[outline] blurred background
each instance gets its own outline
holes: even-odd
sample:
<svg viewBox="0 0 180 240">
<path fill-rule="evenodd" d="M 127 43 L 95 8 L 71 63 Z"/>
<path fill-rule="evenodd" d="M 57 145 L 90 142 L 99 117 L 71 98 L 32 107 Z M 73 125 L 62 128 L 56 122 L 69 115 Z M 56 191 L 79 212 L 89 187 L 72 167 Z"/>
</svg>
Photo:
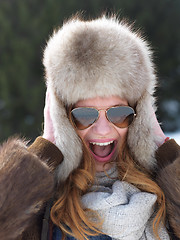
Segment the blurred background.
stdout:
<svg viewBox="0 0 180 240">
<path fill-rule="evenodd" d="M 29 139 L 33 139 L 42 133 L 43 115 L 43 110 L 45 93 L 44 72 L 42 62 L 43 50 L 48 39 L 53 30 L 62 24 L 63 20 L 67 19 L 78 11 L 83 13 L 84 17 L 91 18 L 96 17 L 103 12 L 107 13 L 118 13 L 121 18 L 125 18 L 135 25 L 136 28 L 141 30 L 154 51 L 154 57 L 159 85 L 157 89 L 158 115 L 159 122 L 162 122 L 162 127 L 165 132 L 173 132 L 177 133 L 180 129 L 180 33 L 179 29 L 180 23 L 180 0 L 94 0 L 4 0 L 0 0 L 0 143 L 12 135 L 19 134 Z"/>
</svg>

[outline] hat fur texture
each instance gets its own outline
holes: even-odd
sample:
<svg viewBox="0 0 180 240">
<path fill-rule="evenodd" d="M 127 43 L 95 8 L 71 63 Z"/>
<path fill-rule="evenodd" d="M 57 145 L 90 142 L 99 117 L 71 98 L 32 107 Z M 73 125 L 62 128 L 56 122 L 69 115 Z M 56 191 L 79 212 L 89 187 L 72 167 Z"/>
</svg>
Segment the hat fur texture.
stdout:
<svg viewBox="0 0 180 240">
<path fill-rule="evenodd" d="M 97 19 L 89 21 L 84 21 L 76 18 L 68 21 L 58 30 L 52 36 L 49 40 L 45 49 L 43 62 L 45 67 L 47 85 L 50 91 L 51 99 L 51 106 L 50 111 L 53 123 L 56 145 L 60 149 L 64 156 L 64 160 L 57 170 L 58 180 L 65 180 L 73 169 L 77 168 L 82 158 L 82 144 L 76 132 L 68 119 L 65 107 L 75 103 L 80 100 L 97 97 L 108 97 L 116 95 L 126 99 L 130 106 L 134 107 L 137 115 L 134 121 L 128 129 L 128 137 L 127 142 L 134 159 L 148 169 L 154 169 L 156 162 L 154 155 L 156 149 L 155 138 L 153 133 L 151 117 L 152 113 L 151 106 L 155 104 L 153 95 L 156 84 L 156 79 L 154 71 L 154 67 L 151 58 L 151 52 L 146 42 L 126 24 L 120 21 L 115 17 L 109 17 L 103 16 Z"/>
</svg>

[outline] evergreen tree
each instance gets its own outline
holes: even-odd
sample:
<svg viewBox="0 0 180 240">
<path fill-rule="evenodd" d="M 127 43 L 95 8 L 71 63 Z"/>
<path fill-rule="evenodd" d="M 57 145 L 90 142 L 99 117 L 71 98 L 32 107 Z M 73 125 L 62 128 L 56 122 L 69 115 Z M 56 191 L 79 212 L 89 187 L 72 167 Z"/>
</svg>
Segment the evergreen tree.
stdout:
<svg viewBox="0 0 180 240">
<path fill-rule="evenodd" d="M 104 12 L 108 14 L 115 12 L 119 14 L 120 18 L 126 17 L 135 27 L 141 29 L 153 48 L 155 55 L 155 62 L 161 90 L 158 90 L 160 104 L 159 109 L 160 120 L 164 123 L 164 130 L 173 130 L 178 128 L 180 124 L 178 120 L 178 115 L 180 118 L 180 68 L 180 33 L 179 29 L 180 19 L 180 0 L 120 0 L 91 0 L 87 1 L 83 0 L 41 0 L 37 1 L 29 0 L 2 0 L 0 3 L 0 27 L 1 31 L 0 38 L 0 142 L 12 135 L 17 134 L 34 139 L 37 135 L 41 134 L 45 88 L 43 67 L 41 62 L 44 48 L 46 41 L 55 28 L 61 25 L 63 20 L 70 17 L 78 11 L 87 18 L 95 17 Z"/>
</svg>

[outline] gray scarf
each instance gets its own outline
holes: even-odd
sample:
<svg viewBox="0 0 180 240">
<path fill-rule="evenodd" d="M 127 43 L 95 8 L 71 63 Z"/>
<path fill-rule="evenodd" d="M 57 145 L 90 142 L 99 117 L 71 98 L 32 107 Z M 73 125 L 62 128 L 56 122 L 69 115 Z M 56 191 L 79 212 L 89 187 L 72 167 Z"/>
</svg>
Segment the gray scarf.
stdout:
<svg viewBox="0 0 180 240">
<path fill-rule="evenodd" d="M 116 168 L 111 168 L 107 173 L 109 177 L 103 172 L 97 174 L 96 179 L 96 184 L 91 188 L 89 192 L 82 197 L 82 202 L 84 207 L 97 211 L 103 220 L 102 232 L 107 235 L 114 239 L 123 240 L 156 240 L 152 228 L 153 216 L 155 205 L 157 198 L 155 194 L 148 193 L 146 192 L 142 192 L 134 186 L 126 182 L 117 180 L 117 173 Z M 168 240 L 170 239 L 165 228 L 166 227 L 161 226 L 159 230 L 159 235 L 162 240 Z"/>
</svg>

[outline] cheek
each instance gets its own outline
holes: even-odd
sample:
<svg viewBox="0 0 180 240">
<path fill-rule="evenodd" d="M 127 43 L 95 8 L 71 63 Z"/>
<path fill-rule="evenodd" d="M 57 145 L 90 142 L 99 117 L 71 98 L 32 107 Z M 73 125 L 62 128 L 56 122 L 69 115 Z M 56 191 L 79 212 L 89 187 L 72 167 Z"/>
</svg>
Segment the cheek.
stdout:
<svg viewBox="0 0 180 240">
<path fill-rule="evenodd" d="M 77 132 L 81 139 L 84 140 L 86 139 L 88 134 L 88 130 L 86 129 L 84 130 L 77 130 Z"/>
<path fill-rule="evenodd" d="M 125 140 L 127 136 L 128 130 L 128 128 L 120 129 L 119 127 L 117 130 L 120 138 L 123 140 Z"/>
</svg>

